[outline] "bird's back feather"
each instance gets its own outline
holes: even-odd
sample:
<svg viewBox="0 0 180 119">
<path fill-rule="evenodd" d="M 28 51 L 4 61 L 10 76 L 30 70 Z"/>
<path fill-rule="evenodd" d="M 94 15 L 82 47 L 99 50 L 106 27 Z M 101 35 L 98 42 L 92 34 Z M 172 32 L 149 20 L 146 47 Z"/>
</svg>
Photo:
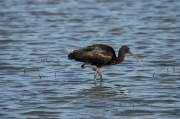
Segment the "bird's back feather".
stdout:
<svg viewBox="0 0 180 119">
<path fill-rule="evenodd" d="M 96 45 L 89 46 L 82 49 L 76 50 L 75 50 L 68 55 L 69 58 L 74 59 L 78 61 L 89 63 L 93 65 L 95 65 L 99 67 L 103 66 L 104 65 L 108 65 L 113 59 L 113 58 L 117 57 L 115 55 L 115 53 L 112 47 L 106 45 L 98 44 L 94 44 Z"/>
</svg>

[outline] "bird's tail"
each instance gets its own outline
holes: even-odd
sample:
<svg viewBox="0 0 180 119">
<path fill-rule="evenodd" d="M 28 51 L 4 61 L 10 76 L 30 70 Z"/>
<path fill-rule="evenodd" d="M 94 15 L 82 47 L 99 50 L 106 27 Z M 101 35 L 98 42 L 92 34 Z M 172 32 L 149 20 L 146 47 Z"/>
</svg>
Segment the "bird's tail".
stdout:
<svg viewBox="0 0 180 119">
<path fill-rule="evenodd" d="M 79 53 L 77 50 L 73 50 L 75 51 L 69 53 L 68 58 L 71 59 L 76 59 L 78 57 Z"/>
</svg>

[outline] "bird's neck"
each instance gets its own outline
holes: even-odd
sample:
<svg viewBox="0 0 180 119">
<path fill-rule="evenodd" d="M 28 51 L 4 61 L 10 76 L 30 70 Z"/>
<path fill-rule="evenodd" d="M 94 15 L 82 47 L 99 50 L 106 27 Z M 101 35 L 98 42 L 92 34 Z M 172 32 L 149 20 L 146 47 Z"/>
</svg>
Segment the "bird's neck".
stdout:
<svg viewBox="0 0 180 119">
<path fill-rule="evenodd" d="M 123 61 L 126 54 L 126 53 L 119 51 L 118 56 L 119 57 L 114 58 L 114 59 L 111 64 L 112 65 L 118 64 L 122 62 Z"/>
<path fill-rule="evenodd" d="M 124 59 L 125 58 L 126 52 L 124 52 L 120 50 L 119 51 L 118 55 L 117 60 L 122 62 Z"/>
</svg>

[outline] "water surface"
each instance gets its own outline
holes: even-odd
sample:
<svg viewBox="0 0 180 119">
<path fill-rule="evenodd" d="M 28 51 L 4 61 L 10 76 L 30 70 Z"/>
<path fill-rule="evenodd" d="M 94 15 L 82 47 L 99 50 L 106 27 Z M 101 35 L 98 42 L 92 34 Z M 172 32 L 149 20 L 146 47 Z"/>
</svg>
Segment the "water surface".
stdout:
<svg viewBox="0 0 180 119">
<path fill-rule="evenodd" d="M 44 0 L 29 1 L 17 0 L 15 1 L 9 0 L 0 1 L 0 84 L 0 114 L 1 118 L 57 118 L 101 118 L 105 119 L 114 118 L 131 118 L 135 119 L 154 118 L 180 118 L 180 71 L 179 67 L 180 55 L 180 6 L 180 2 L 176 0 L 165 0 L 161 1 L 153 0 L 149 1 L 141 0 L 137 1 L 129 0 L 114 0 L 110 1 L 106 0 L 50 0 L 52 1 Z M 98 76 L 96 85 L 94 82 L 94 71 L 86 70 L 81 68 L 82 62 L 76 62 L 68 59 L 67 55 L 73 50 L 82 48 L 94 44 L 106 44 L 112 46 L 117 54 L 119 49 L 122 45 L 126 45 L 130 47 L 131 51 L 142 61 L 142 68 L 136 59 L 127 53 L 124 61 L 120 64 L 113 66 L 106 66 L 100 69 L 103 75 L 103 79 L 101 83 Z"/>
</svg>

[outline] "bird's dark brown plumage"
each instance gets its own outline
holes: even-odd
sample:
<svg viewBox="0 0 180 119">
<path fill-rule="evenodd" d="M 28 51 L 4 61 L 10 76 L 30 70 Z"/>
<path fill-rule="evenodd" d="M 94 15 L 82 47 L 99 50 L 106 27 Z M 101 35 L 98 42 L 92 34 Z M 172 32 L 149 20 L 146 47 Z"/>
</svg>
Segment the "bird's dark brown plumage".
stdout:
<svg viewBox="0 0 180 119">
<path fill-rule="evenodd" d="M 97 68 L 99 68 L 106 65 L 113 65 L 121 63 L 123 61 L 126 54 L 129 53 L 135 57 L 139 62 L 141 65 L 141 63 L 137 57 L 131 52 L 127 46 L 122 46 L 119 50 L 118 57 L 116 57 L 115 52 L 113 48 L 107 45 L 99 44 L 95 44 L 78 50 L 75 50 L 68 55 L 69 58 L 71 59 L 75 59 L 76 61 L 85 62 L 85 64 L 89 64 L 97 66 Z M 81 66 L 84 67 L 84 65 Z M 96 70 L 96 72 L 95 75 L 97 72 Z"/>
</svg>

